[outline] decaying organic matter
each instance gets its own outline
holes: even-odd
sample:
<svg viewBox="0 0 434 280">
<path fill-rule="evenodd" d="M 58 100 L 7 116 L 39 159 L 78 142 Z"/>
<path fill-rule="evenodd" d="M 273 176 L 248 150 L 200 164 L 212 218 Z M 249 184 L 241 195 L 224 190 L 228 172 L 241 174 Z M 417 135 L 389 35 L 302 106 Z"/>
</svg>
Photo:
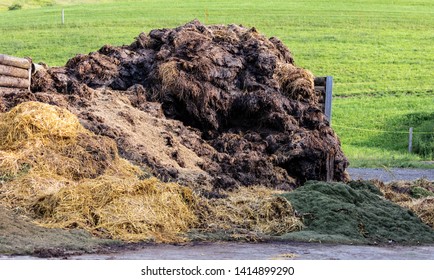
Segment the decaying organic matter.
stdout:
<svg viewBox="0 0 434 280">
<path fill-rule="evenodd" d="M 245 239 L 257 241 L 267 236 L 278 236 L 287 233 L 302 230 L 303 224 L 296 215 L 289 201 L 281 196 L 284 192 L 258 186 L 242 188 L 235 190 L 222 192 L 223 198 L 212 198 L 204 201 L 207 211 L 202 211 L 201 215 L 202 227 L 202 231 L 214 233 L 225 232 L 225 238 L 240 239 Z"/>
<path fill-rule="evenodd" d="M 290 203 L 284 199 L 274 196 L 277 192 L 265 187 L 256 189 L 243 188 L 233 193 L 229 192 L 213 200 L 207 200 L 204 195 L 199 195 L 190 188 L 174 183 L 165 183 L 127 161 L 119 157 L 115 142 L 108 137 L 95 134 L 85 129 L 79 122 L 77 117 L 65 109 L 38 102 L 24 102 L 5 113 L 0 113 L 0 206 L 5 206 L 10 209 L 17 209 L 46 227 L 84 229 L 98 236 L 129 241 L 138 241 L 151 240 L 159 242 L 183 241 L 187 232 L 195 228 L 200 232 L 211 233 L 232 228 L 234 234 L 242 232 L 245 238 L 256 235 L 260 237 L 280 234 L 298 230 L 303 225 L 293 213 Z M 180 154 L 187 162 L 188 152 L 184 155 Z M 158 140 L 160 129 L 154 137 Z M 206 187 L 196 191 L 206 192 Z M 162 161 L 171 161 L 161 156 Z M 189 164 L 199 159 L 192 158 Z"/>
<path fill-rule="evenodd" d="M 95 237 L 83 230 L 48 229 L 34 224 L 31 220 L 17 213 L 17 209 L 13 210 L 0 206 L 0 255 L 34 255 L 40 257 L 60 257 L 73 254 L 86 253 L 94 253 L 106 249 L 112 249 L 112 246 L 118 246 L 120 242 Z"/>
<path fill-rule="evenodd" d="M 253 28 L 249 29 L 235 25 L 224 25 L 205 26 L 196 20 L 178 28 L 153 30 L 148 34 L 141 33 L 131 45 L 119 47 L 106 46 L 88 55 L 78 55 L 69 60 L 64 67 L 47 68 L 37 73 L 32 80 L 32 92 L 13 95 L 1 94 L 0 99 L 0 109 L 4 111 L 25 100 L 36 100 L 65 107 L 78 116 L 85 127 L 96 133 L 115 139 L 122 156 L 139 164 L 150 166 L 154 174 L 165 179 L 185 181 L 188 173 L 193 175 L 192 183 L 198 180 L 216 188 L 231 188 L 248 185 L 261 185 L 283 189 L 291 189 L 309 180 L 328 180 L 344 181 L 348 178 L 345 169 L 349 165 L 340 147 L 340 142 L 319 107 L 317 94 L 314 89 L 313 76 L 309 71 L 296 67 L 290 51 L 276 38 L 267 39 Z M 156 141 L 160 147 L 152 149 Z M 111 102 L 117 107 L 109 107 Z"/>
<path fill-rule="evenodd" d="M 385 184 L 385 183 L 378 181 L 373 182 L 384 194 L 386 198 L 412 211 L 419 216 L 421 220 L 434 229 L 434 183 L 424 179 L 420 179 L 415 181 L 396 181 Z"/>
<path fill-rule="evenodd" d="M 235 25 L 205 26 L 196 20 L 178 28 L 153 30 L 148 34 L 141 33 L 131 45 L 119 47 L 105 46 L 96 52 L 71 58 L 64 67 L 44 67 L 33 76 L 30 90 L 0 90 L 0 207 L 18 209 L 44 226 L 85 229 L 98 236 L 134 241 L 151 240 L 165 242 L 205 238 L 223 233 L 223 238 L 257 240 L 265 237 L 278 236 L 306 240 L 342 240 L 346 242 L 434 242 L 433 231 L 412 213 L 386 200 L 382 196 L 412 210 L 427 224 L 433 227 L 433 188 L 431 183 L 411 187 L 379 184 L 379 189 L 367 182 L 334 183 L 318 181 L 347 181 L 347 161 L 341 149 L 339 140 L 321 110 L 322 97 L 314 90 L 314 74 L 296 66 L 289 50 L 276 38 L 267 39 L 253 28 L 249 29 Z"/>
<path fill-rule="evenodd" d="M 9 208 L 20 209 L 26 214 L 45 226 L 65 228 L 81 228 L 100 236 L 131 241 L 147 240 L 164 241 L 178 241 L 183 239 L 179 234 L 185 232 L 195 223 L 196 215 L 193 211 L 194 199 L 192 189 L 173 183 L 164 183 L 155 178 L 150 178 L 138 167 L 119 157 L 116 145 L 112 139 L 89 132 L 79 122 L 76 116 L 64 109 L 39 102 L 24 102 L 6 113 L 0 114 L 0 204 Z"/>
<path fill-rule="evenodd" d="M 304 231 L 286 234 L 283 238 L 310 241 L 348 242 L 355 243 L 404 243 L 411 244 L 430 243 L 434 242 L 434 231 L 420 220 L 427 222 L 424 217 L 415 211 L 420 217 L 411 212 L 384 198 L 382 192 L 372 182 L 352 181 L 347 184 L 339 183 L 331 183 L 310 181 L 301 187 L 284 195 L 298 212 L 306 226 Z M 425 207 L 425 211 L 430 209 Z"/>
</svg>

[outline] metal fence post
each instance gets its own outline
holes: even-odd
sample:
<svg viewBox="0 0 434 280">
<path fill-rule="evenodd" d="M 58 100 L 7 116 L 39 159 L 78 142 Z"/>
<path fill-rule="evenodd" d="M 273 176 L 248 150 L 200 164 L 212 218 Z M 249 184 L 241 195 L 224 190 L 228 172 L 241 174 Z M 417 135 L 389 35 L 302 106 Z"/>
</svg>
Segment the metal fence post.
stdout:
<svg viewBox="0 0 434 280">
<path fill-rule="evenodd" d="M 412 148 L 413 132 L 413 127 L 410 127 L 409 130 L 409 137 L 408 148 L 408 152 L 411 153 L 412 153 Z"/>
<path fill-rule="evenodd" d="M 333 81 L 333 77 L 331 76 L 327 76 L 326 79 L 326 84 L 325 89 L 326 93 L 325 100 L 325 114 L 329 122 L 329 123 L 331 127 L 332 117 L 332 93 Z"/>
</svg>

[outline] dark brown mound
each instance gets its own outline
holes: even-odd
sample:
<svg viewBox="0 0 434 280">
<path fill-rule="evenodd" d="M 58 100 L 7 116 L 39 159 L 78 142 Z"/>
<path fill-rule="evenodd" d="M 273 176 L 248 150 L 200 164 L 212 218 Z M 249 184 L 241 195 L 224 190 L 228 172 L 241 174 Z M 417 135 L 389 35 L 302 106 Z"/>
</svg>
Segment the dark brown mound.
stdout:
<svg viewBox="0 0 434 280">
<path fill-rule="evenodd" d="M 198 20 L 174 29 L 159 29 L 151 31 L 148 35 L 141 33 L 132 45 L 119 47 L 106 46 L 88 55 L 79 55 L 69 60 L 65 67 L 49 68 L 36 74 L 33 79 L 32 90 L 35 94 L 25 94 L 3 97 L 3 111 L 24 100 L 32 99 L 65 106 L 78 115 L 88 129 L 115 139 L 122 154 L 131 160 L 151 166 L 157 174 L 170 178 L 177 179 L 188 164 L 182 162 L 180 150 L 186 149 L 201 159 L 194 164 L 201 172 L 210 176 L 212 185 L 223 188 L 257 184 L 288 189 L 310 180 L 330 180 L 342 181 L 347 179 L 346 169 L 348 162 L 341 149 L 339 141 L 318 105 L 319 99 L 314 90 L 312 73 L 295 66 L 290 51 L 276 38 L 267 39 L 253 28 L 249 29 L 235 25 L 204 26 Z M 146 144 L 146 131 L 136 131 L 137 125 L 145 115 L 138 116 L 138 111 L 161 122 L 155 121 L 155 125 L 167 130 L 166 136 L 155 136 L 154 141 L 161 138 L 167 148 L 163 153 L 169 154 L 176 164 L 161 160 L 139 141 L 141 137 Z M 110 98 L 120 98 L 121 104 L 116 115 L 129 122 L 130 127 L 118 125 L 97 108 L 104 102 L 104 93 L 111 93 Z"/>
</svg>

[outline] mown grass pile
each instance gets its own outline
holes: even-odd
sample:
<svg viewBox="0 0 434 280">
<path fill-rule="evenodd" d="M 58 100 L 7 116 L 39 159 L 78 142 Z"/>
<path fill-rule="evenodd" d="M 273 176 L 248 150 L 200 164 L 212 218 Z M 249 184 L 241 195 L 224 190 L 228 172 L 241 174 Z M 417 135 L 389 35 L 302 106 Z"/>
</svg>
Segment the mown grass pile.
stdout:
<svg viewBox="0 0 434 280">
<path fill-rule="evenodd" d="M 165 241 L 177 241 L 181 239 L 180 235 L 196 222 L 196 216 L 190 206 L 194 204 L 194 197 L 190 189 L 171 183 L 164 183 L 154 178 L 140 180 L 141 170 L 119 157 L 115 143 L 108 138 L 95 135 L 82 127 L 79 123 L 77 117 L 64 109 L 37 102 L 27 102 L 19 105 L 9 112 L 0 115 L 0 202 L 6 206 L 20 208 L 35 218 L 38 223 L 50 227 L 73 228 L 83 228 L 97 235 L 130 241 L 146 240 Z"/>
<path fill-rule="evenodd" d="M 318 241 L 364 243 L 383 243 L 392 242 L 409 244 L 434 242 L 434 231 L 420 220 L 413 212 L 409 211 L 386 199 L 378 188 L 370 182 L 361 182 L 353 181 L 348 184 L 317 182 L 311 181 L 294 191 L 284 195 L 303 218 L 306 229 L 300 232 L 287 234 L 282 238 L 297 239 L 307 241 Z"/>
<path fill-rule="evenodd" d="M 422 221 L 428 225 L 434 230 L 434 183 L 424 179 L 420 179 L 412 182 L 408 181 L 399 181 L 386 184 L 375 180 L 374 183 L 384 194 L 387 199 L 398 204 L 399 205 L 412 211 L 419 216 Z"/>
</svg>

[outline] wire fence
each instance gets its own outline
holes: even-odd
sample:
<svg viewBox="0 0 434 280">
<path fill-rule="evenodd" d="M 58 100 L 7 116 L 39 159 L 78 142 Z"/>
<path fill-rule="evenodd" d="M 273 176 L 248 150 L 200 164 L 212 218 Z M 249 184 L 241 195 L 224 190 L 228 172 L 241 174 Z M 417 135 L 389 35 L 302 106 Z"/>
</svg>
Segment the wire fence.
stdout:
<svg viewBox="0 0 434 280">
<path fill-rule="evenodd" d="M 353 130 L 371 132 L 381 133 L 400 134 L 409 134 L 409 130 L 405 131 L 395 131 L 387 130 L 369 129 L 356 127 L 352 127 L 340 125 L 333 124 L 332 127 L 348 129 Z M 413 134 L 434 134 L 434 130 L 430 132 L 428 131 L 413 131 Z"/>
<path fill-rule="evenodd" d="M 357 135 L 364 136 L 358 140 L 361 141 L 369 141 L 370 145 L 374 145 L 386 146 L 390 148 L 401 150 L 405 144 L 409 153 L 415 153 L 427 159 L 434 159 L 434 131 L 418 131 L 413 129 L 413 127 L 409 127 L 409 130 L 390 130 L 372 129 L 332 124 L 334 129 L 342 129 L 341 133 L 344 134 L 351 138 L 353 137 L 358 138 Z M 367 135 L 370 140 L 365 140 Z"/>
</svg>

